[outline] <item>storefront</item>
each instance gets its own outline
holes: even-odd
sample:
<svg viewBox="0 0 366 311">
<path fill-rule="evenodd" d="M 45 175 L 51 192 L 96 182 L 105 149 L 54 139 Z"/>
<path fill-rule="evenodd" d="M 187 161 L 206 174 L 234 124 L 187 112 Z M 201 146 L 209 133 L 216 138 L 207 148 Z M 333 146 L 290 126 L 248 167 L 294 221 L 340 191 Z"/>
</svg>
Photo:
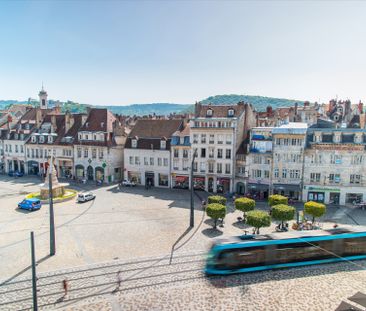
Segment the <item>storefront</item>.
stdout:
<svg viewBox="0 0 366 311">
<path fill-rule="evenodd" d="M 325 193 L 323 192 L 308 192 L 308 196 L 307 200 L 309 201 L 320 202 L 320 203 L 324 203 L 325 199 Z"/>
<path fill-rule="evenodd" d="M 361 193 L 346 193 L 346 203 L 350 204 L 354 204 L 363 202 L 363 194 Z"/>
<path fill-rule="evenodd" d="M 333 188 L 314 186 L 304 186 L 303 196 L 303 200 L 306 201 L 314 201 L 329 204 L 327 203 L 339 205 L 342 197 L 341 193 L 341 189 L 337 188 Z M 344 196 L 343 199 L 344 201 Z"/>
<path fill-rule="evenodd" d="M 154 186 L 155 184 L 155 176 L 154 172 L 145 172 L 145 185 L 148 186 Z"/>
<path fill-rule="evenodd" d="M 85 171 L 84 166 L 79 164 L 80 165 L 76 165 L 75 170 L 76 178 L 80 179 L 85 177 Z"/>
<path fill-rule="evenodd" d="M 168 187 L 169 185 L 169 175 L 165 174 L 163 174 L 159 173 L 158 176 L 158 184 L 159 186 L 163 186 Z"/>
<path fill-rule="evenodd" d="M 59 162 L 59 167 L 60 177 L 63 178 L 72 178 L 72 160 L 62 160 L 60 161 Z"/>
<path fill-rule="evenodd" d="M 138 172 L 128 171 L 128 180 L 133 182 L 137 184 L 141 184 L 141 174 Z"/>
<path fill-rule="evenodd" d="M 228 178 L 217 178 L 217 193 L 226 193 L 230 191 L 230 179 Z"/>
<path fill-rule="evenodd" d="M 269 185 L 265 184 L 252 183 L 248 183 L 247 190 L 250 197 L 251 197 L 258 200 L 264 200 L 268 198 L 269 194 Z"/>
<path fill-rule="evenodd" d="M 95 170 L 95 179 L 98 181 L 105 181 L 104 170 L 104 168 L 100 167 L 96 167 Z"/>
<path fill-rule="evenodd" d="M 193 180 L 193 184 L 194 190 L 205 190 L 205 177 L 194 177 Z"/>
<path fill-rule="evenodd" d="M 173 188 L 186 189 L 190 188 L 189 187 L 189 177 L 187 176 L 178 176 L 178 175 L 172 178 L 173 184 Z"/>
<path fill-rule="evenodd" d="M 38 162 L 34 161 L 29 161 L 27 162 L 28 166 L 28 174 L 31 175 L 38 175 L 39 173 L 39 166 Z"/>
<path fill-rule="evenodd" d="M 301 195 L 301 190 L 300 185 L 290 184 L 274 184 L 273 187 L 273 193 L 282 195 L 294 200 L 301 200 L 300 193 Z"/>
</svg>

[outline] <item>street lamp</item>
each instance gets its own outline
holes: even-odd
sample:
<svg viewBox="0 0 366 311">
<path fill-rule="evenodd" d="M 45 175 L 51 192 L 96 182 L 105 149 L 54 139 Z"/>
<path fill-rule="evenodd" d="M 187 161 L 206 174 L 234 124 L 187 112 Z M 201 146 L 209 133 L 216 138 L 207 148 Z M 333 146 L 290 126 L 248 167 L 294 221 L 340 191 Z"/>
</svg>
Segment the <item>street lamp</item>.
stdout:
<svg viewBox="0 0 366 311">
<path fill-rule="evenodd" d="M 191 166 L 190 175 L 190 184 L 191 188 L 190 199 L 190 226 L 191 228 L 194 227 L 194 187 L 193 178 L 194 162 L 197 155 L 197 149 L 196 147 L 193 151 Z"/>
<path fill-rule="evenodd" d="M 50 164 L 49 174 L 48 179 L 49 177 L 49 204 L 50 224 L 50 254 L 51 256 L 55 255 L 56 251 L 55 240 L 55 233 L 54 216 L 53 201 L 52 184 L 52 180 L 53 160 L 53 154 L 54 150 L 52 149 Z"/>
</svg>

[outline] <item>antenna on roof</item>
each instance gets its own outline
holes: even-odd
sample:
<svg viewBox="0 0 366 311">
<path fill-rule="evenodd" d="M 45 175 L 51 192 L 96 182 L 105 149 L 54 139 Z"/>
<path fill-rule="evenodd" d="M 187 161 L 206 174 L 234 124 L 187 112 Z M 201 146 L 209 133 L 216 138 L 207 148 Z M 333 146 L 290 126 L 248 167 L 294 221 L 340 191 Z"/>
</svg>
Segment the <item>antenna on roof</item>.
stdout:
<svg viewBox="0 0 366 311">
<path fill-rule="evenodd" d="M 42 91 L 44 91 L 44 87 L 43 82 L 42 80 Z"/>
</svg>

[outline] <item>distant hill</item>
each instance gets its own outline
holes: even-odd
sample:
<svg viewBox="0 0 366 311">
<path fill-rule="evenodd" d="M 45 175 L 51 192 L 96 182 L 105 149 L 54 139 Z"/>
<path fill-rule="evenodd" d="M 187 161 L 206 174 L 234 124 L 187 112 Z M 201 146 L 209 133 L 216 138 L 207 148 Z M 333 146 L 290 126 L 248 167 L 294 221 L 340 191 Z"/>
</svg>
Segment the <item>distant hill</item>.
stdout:
<svg viewBox="0 0 366 311">
<path fill-rule="evenodd" d="M 295 103 L 302 104 L 305 102 L 303 101 L 278 98 L 266 97 L 261 96 L 243 95 L 229 94 L 231 95 L 218 95 L 209 97 L 201 101 L 202 103 L 207 104 L 211 103 L 215 105 L 216 104 L 235 104 L 241 101 L 247 102 L 252 104 L 257 111 L 264 111 L 269 104 L 273 108 L 293 106 Z"/>
<path fill-rule="evenodd" d="M 70 112 L 75 113 L 86 112 L 87 107 L 102 107 L 110 109 L 113 113 L 127 115 L 148 115 L 154 113 L 158 115 L 167 115 L 171 113 L 178 113 L 194 112 L 194 104 L 157 103 L 145 104 L 135 104 L 123 106 L 113 106 L 109 105 L 103 106 L 95 106 L 77 103 L 72 101 L 68 101 L 66 102 L 60 102 L 62 112 L 70 111 Z M 235 104 L 241 101 L 251 103 L 257 111 L 264 111 L 268 105 L 272 106 L 274 108 L 281 107 L 292 106 L 296 103 L 303 104 L 303 101 L 284 99 L 259 96 L 243 95 L 229 94 L 231 95 L 218 95 L 209 97 L 200 101 L 205 104 L 210 103 L 214 105 L 221 104 Z M 27 104 L 29 101 L 5 100 L 0 100 L 0 109 L 3 109 L 12 104 Z M 50 107 L 54 106 L 57 102 L 54 100 L 49 100 Z M 31 100 L 30 104 L 37 106 L 39 103 L 35 100 Z"/>
</svg>

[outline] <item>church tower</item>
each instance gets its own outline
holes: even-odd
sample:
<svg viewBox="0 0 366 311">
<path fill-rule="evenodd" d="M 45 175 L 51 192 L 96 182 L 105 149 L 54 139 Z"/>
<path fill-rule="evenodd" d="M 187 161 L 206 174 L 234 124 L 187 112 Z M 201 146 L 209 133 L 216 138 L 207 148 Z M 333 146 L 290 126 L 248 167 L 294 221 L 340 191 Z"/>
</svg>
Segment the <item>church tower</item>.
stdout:
<svg viewBox="0 0 366 311">
<path fill-rule="evenodd" d="M 42 89 L 39 93 L 39 97 L 40 107 L 42 109 L 48 109 L 48 102 L 47 98 L 48 94 L 47 93 L 44 89 L 42 83 Z"/>
</svg>

